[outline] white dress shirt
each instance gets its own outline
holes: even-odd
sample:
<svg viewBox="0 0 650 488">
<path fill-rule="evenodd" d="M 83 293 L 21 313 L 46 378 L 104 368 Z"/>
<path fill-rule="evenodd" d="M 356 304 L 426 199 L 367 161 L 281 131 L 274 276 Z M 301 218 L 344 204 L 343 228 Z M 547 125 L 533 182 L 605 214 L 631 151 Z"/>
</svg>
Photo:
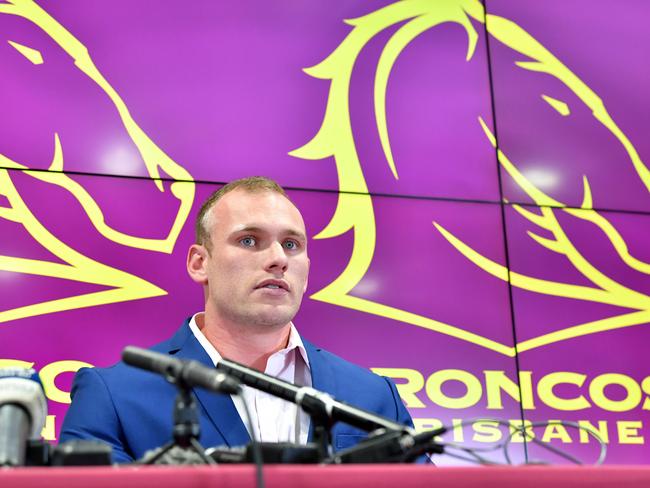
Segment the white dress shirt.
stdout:
<svg viewBox="0 0 650 488">
<path fill-rule="evenodd" d="M 242 396 L 231 395 L 234 404 L 249 434 L 254 435 L 256 440 L 264 442 L 295 442 L 303 444 L 307 443 L 310 424 L 309 416 L 294 404 L 279 398 L 246 386 L 242 385 Z M 267 362 L 265 373 L 301 386 L 311 386 L 311 377 L 308 357 L 302 341 L 295 327 L 291 323 L 289 338 L 287 347 L 271 355 Z M 195 319 L 201 312 L 194 315 L 190 321 L 189 326 L 198 341 L 210 357 L 215 365 L 222 357 L 201 331 Z M 243 400 L 249 408 L 254 433 L 251 434 L 249 425 L 247 421 Z"/>
</svg>

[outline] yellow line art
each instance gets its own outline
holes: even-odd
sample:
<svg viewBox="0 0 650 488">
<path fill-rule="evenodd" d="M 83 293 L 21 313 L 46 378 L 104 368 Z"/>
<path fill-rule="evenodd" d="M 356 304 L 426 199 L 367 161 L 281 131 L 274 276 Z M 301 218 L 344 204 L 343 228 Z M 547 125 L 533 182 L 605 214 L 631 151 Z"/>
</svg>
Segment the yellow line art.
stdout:
<svg viewBox="0 0 650 488">
<path fill-rule="evenodd" d="M 435 9 L 428 0 L 398 2 L 359 18 L 345 21 L 355 28 L 327 58 L 317 65 L 304 70 L 309 76 L 330 81 L 330 87 L 323 121 L 315 137 L 303 146 L 288 153 L 295 157 L 311 160 L 335 157 L 340 191 L 364 193 L 368 191 L 351 129 L 349 107 L 349 86 L 353 67 L 362 48 L 377 34 L 391 25 L 429 13 L 425 20 L 407 24 L 395 33 L 389 46 L 382 55 L 375 84 L 375 96 L 378 130 L 384 132 L 385 120 L 384 94 L 389 72 L 405 41 L 432 26 L 444 21 L 455 21 L 468 30 L 469 53 L 473 52 L 472 42 L 477 36 L 462 9 L 454 2 L 438 2 Z M 513 349 L 459 328 L 378 303 L 352 297 L 348 294 L 362 279 L 372 262 L 376 241 L 376 229 L 372 198 L 368 195 L 354 195 L 339 193 L 336 210 L 329 224 L 313 238 L 323 239 L 336 237 L 353 230 L 354 240 L 352 254 L 344 270 L 333 282 L 311 296 L 312 299 L 389 318 L 461 338 L 507 355 L 514 355 Z M 391 172 L 397 177 L 397 169 L 391 162 L 390 146 L 385 145 L 384 149 Z M 472 8 L 483 8 L 474 1 L 461 3 L 471 4 Z"/>
<path fill-rule="evenodd" d="M 586 335 L 637 325 L 650 322 L 650 311 L 638 311 L 631 313 L 603 319 L 567 328 L 551 333 L 540 336 L 529 340 L 523 341 L 516 346 L 519 353 L 558 342 Z"/>
<path fill-rule="evenodd" d="M 582 209 L 593 209 L 593 199 L 590 186 L 586 175 L 583 175 L 583 194 L 584 192 L 583 200 L 581 206 Z"/>
<path fill-rule="evenodd" d="M 468 61 L 472 56 L 477 43 L 478 35 L 465 15 L 460 17 L 458 7 L 451 4 L 441 3 L 436 11 L 417 17 L 406 24 L 393 35 L 386 44 L 379 59 L 376 72 L 374 91 L 374 100 L 377 126 L 384 153 L 394 177 L 398 180 L 398 175 L 389 141 L 386 117 L 386 108 L 385 104 L 387 84 L 391 70 L 402 51 L 411 41 L 424 32 L 439 24 L 457 19 L 465 28 L 469 39 L 467 57 Z"/>
<path fill-rule="evenodd" d="M 111 227 L 106 223 L 104 212 L 84 187 L 63 172 L 65 164 L 62 143 L 58 134 L 54 133 L 54 154 L 48 171 L 37 171 L 0 154 L 0 165 L 21 171 L 33 178 L 63 188 L 78 200 L 95 229 L 107 239 L 118 244 L 148 251 L 171 253 L 181 230 L 188 217 L 194 199 L 195 185 L 189 172 L 174 161 L 154 143 L 132 117 L 126 103 L 95 65 L 87 48 L 64 27 L 33 0 L 10 0 L 0 5 L 0 14 L 21 17 L 37 26 L 74 60 L 74 65 L 99 87 L 110 100 L 131 140 L 138 150 L 152 183 L 159 192 L 165 192 L 161 178 L 168 177 L 174 181 L 168 186 L 172 196 L 179 201 L 178 209 L 166 235 L 161 238 L 146 238 L 127 234 Z M 0 312 L 0 323 L 38 315 L 164 295 L 166 291 L 136 276 L 98 262 L 76 251 L 57 237 L 34 216 L 14 185 L 9 170 L 0 170 L 0 193 L 9 199 L 9 207 L 0 207 L 0 217 L 23 226 L 36 241 L 65 264 L 0 255 L 0 270 L 76 281 L 108 287 L 106 290 L 39 303 Z M 35 64 L 43 63 L 43 59 L 37 51 L 10 41 L 11 45 Z"/>
<path fill-rule="evenodd" d="M 35 65 L 43 64 L 43 58 L 41 53 L 37 50 L 23 45 L 13 41 L 8 41 L 8 43 L 31 62 Z"/>
<path fill-rule="evenodd" d="M 615 136 L 625 149 L 639 177 L 646 188 L 650 192 L 650 172 L 640 158 L 636 149 L 610 116 L 601 98 L 596 95 L 588 86 L 536 40 L 519 26 L 510 20 L 497 16 L 488 14 L 486 25 L 488 33 L 507 46 L 535 61 L 529 62 L 520 62 L 516 64 L 524 69 L 548 74 L 562 82 L 590 108 L 595 118 Z M 469 12 L 467 12 L 480 22 L 484 22 L 482 18 L 478 18 Z"/>
<path fill-rule="evenodd" d="M 631 268 L 639 272 L 646 274 L 650 274 L 650 264 L 642 261 L 630 255 L 627 245 L 621 235 L 607 219 L 597 212 L 581 209 L 564 209 L 565 212 L 575 217 L 591 222 L 599 228 L 608 238 L 610 242 L 614 247 L 620 258 Z"/>
<path fill-rule="evenodd" d="M 312 295 L 313 299 L 414 325 L 455 337 L 508 356 L 563 340 L 611 329 L 643 324 L 650 309 L 650 298 L 611 279 L 587 261 L 575 247 L 558 222 L 554 212 L 562 211 L 595 224 L 605 233 L 621 258 L 627 265 L 643 273 L 650 272 L 650 265 L 630 256 L 626 243 L 610 222 L 593 210 L 593 197 L 585 175 L 582 209 L 570 209 L 534 186 L 499 148 L 497 152 L 499 164 L 541 209 L 541 215 L 517 205 L 512 206 L 519 214 L 552 235 L 546 238 L 529 230 L 528 234 L 538 245 L 567 257 L 568 262 L 592 283 L 593 287 L 544 280 L 515 272 L 478 253 L 435 221 L 434 227 L 452 246 L 483 271 L 514 286 L 536 293 L 608 304 L 638 310 L 630 313 L 568 328 L 510 347 L 451 325 L 372 301 L 348 295 L 364 276 L 372 262 L 376 243 L 376 230 L 372 196 L 340 193 L 334 215 L 323 231 L 316 235 L 317 239 L 334 238 L 352 230 L 354 239 L 353 250 L 346 267 L 333 282 Z M 378 61 L 374 85 L 374 100 L 376 124 L 384 155 L 394 178 L 398 179 L 398 169 L 390 144 L 386 111 L 386 92 L 391 71 L 400 54 L 411 41 L 428 29 L 443 23 L 454 23 L 464 28 L 468 37 L 467 62 L 472 58 L 479 37 L 470 20 L 486 23 L 482 3 L 477 0 L 402 0 L 358 18 L 344 21 L 354 28 L 320 64 L 304 70 L 310 76 L 330 83 L 323 123 L 314 138 L 302 147 L 289 153 L 296 157 L 312 160 L 334 157 L 339 181 L 339 191 L 367 193 L 367 186 L 350 125 L 349 100 L 349 83 L 355 63 L 361 51 L 374 36 L 392 26 L 401 24 L 387 41 Z M 650 190 L 650 173 L 631 143 L 610 117 L 601 99 L 580 79 L 522 28 L 507 19 L 488 14 L 486 26 L 489 35 L 528 58 L 516 63 L 520 68 L 547 74 L 560 80 L 590 108 L 595 118 L 613 134 L 625 149 L 642 183 Z M 541 98 L 563 116 L 571 115 L 566 103 L 543 94 Z M 491 145 L 498 149 L 496 138 L 480 114 L 477 119 Z"/>
<path fill-rule="evenodd" d="M 74 64 L 103 90 L 114 105 L 127 132 L 137 148 L 147 169 L 149 175 L 159 191 L 163 193 L 164 189 L 160 178 L 167 174 L 171 179 L 193 182 L 191 175 L 162 151 L 148 136 L 133 119 L 126 104 L 117 92 L 96 67 L 86 47 L 41 7 L 32 0 L 9 0 L 8 4 L 0 5 L 0 14 L 4 13 L 22 17 L 32 22 L 40 28 L 74 59 Z M 172 187 L 172 194 L 181 201 L 179 210 L 167 237 L 156 244 L 152 242 L 141 248 L 167 253 L 171 252 L 184 223 L 194 198 L 194 183 L 188 183 L 182 186 Z M 129 240 L 118 241 L 122 245 L 130 245 Z M 92 221 L 96 227 L 102 226 L 102 222 Z M 96 219 L 99 215 L 95 214 L 88 217 Z"/>
<path fill-rule="evenodd" d="M 559 100 L 543 94 L 541 96 L 544 101 L 545 101 L 561 115 L 564 116 L 568 116 L 570 113 L 570 109 L 566 103 Z"/>
<path fill-rule="evenodd" d="M 564 206 L 563 204 L 547 195 L 535 187 L 516 167 L 500 149 L 496 154 L 501 165 L 521 188 L 539 205 L 558 207 Z M 492 146 L 496 148 L 496 138 L 480 115 L 478 119 L 481 126 Z"/>
<path fill-rule="evenodd" d="M 64 163 L 61 142 L 58 133 L 54 134 L 55 139 L 54 154 L 49 168 L 48 169 L 49 171 L 58 172 L 62 172 Z"/>
<path fill-rule="evenodd" d="M 13 210 L 14 209 L 8 208 L 0 207 L 0 218 L 11 221 L 15 222 L 19 222 L 19 218 Z"/>
<path fill-rule="evenodd" d="M 597 289 L 583 289 L 582 292 L 571 298 L 600 302 L 640 310 L 650 310 L 650 297 L 626 287 L 609 278 L 589 263 L 575 247 L 565 233 L 554 214 L 554 210 L 549 207 L 541 208 L 542 216 L 525 211 L 519 206 L 512 206 L 523 216 L 535 224 L 554 233 L 555 240 L 546 239 L 529 232 L 529 235 L 541 245 L 553 251 L 564 254 L 575 268 L 608 296 L 605 300 L 600 292 L 594 294 Z M 591 209 L 593 205 L 593 198 L 587 177 L 583 177 L 584 195 L 581 209 L 562 208 L 564 212 L 595 224 L 605 233 L 624 262 L 635 270 L 645 273 L 650 272 L 650 265 L 630 256 L 625 243 L 614 227 L 599 213 Z M 557 207 L 566 207 L 562 203 L 552 199 L 537 188 L 521 174 L 503 152 L 499 150 L 498 155 L 499 162 L 526 193 L 539 205 L 549 205 Z M 533 291 L 551 295 L 568 296 L 565 291 L 567 286 L 575 286 L 556 282 L 548 282 L 540 288 L 538 280 L 511 272 L 512 285 Z M 495 139 L 480 116 L 479 121 L 485 132 L 487 138 L 493 146 Z M 578 330 L 591 330 L 588 328 L 579 328 Z"/>
<path fill-rule="evenodd" d="M 526 208 L 516 204 L 512 204 L 512 208 L 514 209 L 524 217 L 539 227 L 547 230 L 551 230 L 548 223 L 546 218 L 542 215 L 537 214 L 531 211 Z"/>
<path fill-rule="evenodd" d="M 417 326 L 433 331 L 448 335 L 480 346 L 493 351 L 510 357 L 514 357 L 516 348 L 504 345 L 498 342 L 485 337 L 454 326 L 419 315 L 364 299 L 348 295 L 336 304 L 349 308 L 366 313 L 372 314 Z M 311 298 L 319 299 L 317 294 Z"/>
<path fill-rule="evenodd" d="M 563 249 L 557 241 L 550 239 L 545 238 L 538 235 L 530 231 L 527 231 L 527 235 L 537 242 L 538 244 L 547 249 L 560 254 L 563 254 Z"/>
<path fill-rule="evenodd" d="M 91 269 L 80 269 L 70 265 L 66 264 L 26 258 L 21 258 L 10 256 L 4 256 L 0 255 L 0 267 L 3 271 L 35 275 L 54 278 L 59 278 L 68 280 L 98 284 L 104 284 L 95 280 Z"/>
<path fill-rule="evenodd" d="M 132 287 L 126 288 L 113 288 L 108 290 L 48 301 L 0 312 L 0 323 L 14 321 L 19 319 L 58 312 L 91 307 L 113 303 L 129 301 L 157 296 L 165 295 L 167 293 L 162 290 L 158 293 Z"/>
<path fill-rule="evenodd" d="M 607 290 L 540 279 L 524 275 L 510 270 L 510 281 L 513 286 L 537 293 L 548 295 L 607 304 L 631 308 L 637 308 L 650 307 L 650 297 L 618 285 L 620 289 L 612 285 L 618 293 L 613 293 Z M 478 267 L 492 275 L 504 281 L 508 281 L 508 269 L 504 266 L 499 264 L 480 254 L 438 224 L 434 222 L 435 227 L 450 243 L 456 249 L 464 256 Z"/>
<path fill-rule="evenodd" d="M 108 290 L 29 305 L 0 312 L 0 323 L 38 315 L 80 308 L 165 295 L 165 291 L 146 281 L 135 276 L 100 263 L 81 254 L 66 245 L 45 228 L 31 212 L 18 193 L 9 175 L 9 170 L 2 169 L 0 173 L 0 186 L 3 195 L 7 197 L 18 220 L 32 236 L 45 248 L 68 264 L 55 263 L 44 261 L 4 256 L 0 256 L 0 269 L 13 272 L 59 278 L 112 287 Z"/>
</svg>

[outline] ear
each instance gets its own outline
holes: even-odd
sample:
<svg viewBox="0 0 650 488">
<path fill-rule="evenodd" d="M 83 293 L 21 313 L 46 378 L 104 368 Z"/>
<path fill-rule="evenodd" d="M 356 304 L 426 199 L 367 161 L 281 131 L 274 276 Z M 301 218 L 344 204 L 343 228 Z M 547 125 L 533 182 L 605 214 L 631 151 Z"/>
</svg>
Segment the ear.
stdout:
<svg viewBox="0 0 650 488">
<path fill-rule="evenodd" d="M 203 245 L 193 244 L 189 249 L 186 264 L 187 270 L 189 275 L 193 281 L 199 284 L 206 285 L 208 281 L 206 267 L 208 254 L 207 250 Z"/>
<path fill-rule="evenodd" d="M 304 288 L 303 289 L 303 294 L 307 292 L 306 291 L 308 286 L 308 281 L 310 266 L 310 260 L 311 259 L 307 258 L 307 276 L 305 280 Z"/>
</svg>

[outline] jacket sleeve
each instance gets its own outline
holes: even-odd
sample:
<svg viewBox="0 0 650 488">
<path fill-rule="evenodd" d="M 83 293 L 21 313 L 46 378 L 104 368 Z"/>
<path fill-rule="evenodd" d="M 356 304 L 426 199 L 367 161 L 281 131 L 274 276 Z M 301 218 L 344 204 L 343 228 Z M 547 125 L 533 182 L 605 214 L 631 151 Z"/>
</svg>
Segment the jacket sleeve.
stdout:
<svg viewBox="0 0 650 488">
<path fill-rule="evenodd" d="M 382 377 L 388 385 L 393 400 L 396 413 L 394 421 L 410 427 L 414 427 L 413 421 L 402 400 L 393 381 L 386 377 Z"/>
<path fill-rule="evenodd" d="M 111 446 L 113 462 L 118 463 L 134 462 L 134 458 L 125 444 L 122 426 L 115 408 L 111 394 L 104 380 L 99 372 L 92 368 L 82 368 L 76 373 L 71 392 L 72 401 L 62 426 L 60 437 L 60 442 L 65 442 L 71 440 L 95 440 L 103 442 Z"/>
<path fill-rule="evenodd" d="M 391 392 L 393 399 L 395 402 L 396 414 L 395 421 L 402 424 L 414 427 L 412 419 L 401 398 L 393 381 L 389 378 L 383 377 L 387 382 Z M 430 455 L 424 455 L 417 458 L 416 463 L 419 464 L 434 464 L 429 456 Z"/>
</svg>

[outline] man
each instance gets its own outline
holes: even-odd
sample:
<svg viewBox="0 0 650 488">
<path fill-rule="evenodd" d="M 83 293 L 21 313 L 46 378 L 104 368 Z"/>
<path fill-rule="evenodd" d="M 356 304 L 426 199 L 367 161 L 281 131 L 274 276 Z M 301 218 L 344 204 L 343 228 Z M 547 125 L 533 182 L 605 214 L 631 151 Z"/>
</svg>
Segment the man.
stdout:
<svg viewBox="0 0 650 488">
<path fill-rule="evenodd" d="M 412 425 L 411 420 L 392 382 L 303 341 L 291 321 L 297 312 L 307 285 L 309 264 L 305 226 L 300 213 L 277 183 L 261 176 L 232 181 L 209 197 L 200 210 L 196 222 L 196 243 L 189 248 L 186 267 L 191 278 L 204 288 L 205 310 L 188 319 L 171 339 L 154 346 L 152 350 L 182 358 L 197 360 L 212 367 L 222 356 L 286 380 L 327 392 L 336 398 L 402 423 Z M 128 462 L 140 458 L 146 451 L 167 443 L 172 437 L 171 413 L 176 390 L 161 377 L 119 363 L 111 368 L 82 369 L 77 373 L 72 391 L 72 402 L 62 428 L 61 441 L 76 439 L 97 439 L 112 445 L 114 462 Z M 294 405 L 246 387 L 241 398 L 219 395 L 195 388 L 200 412 L 201 444 L 205 446 L 240 446 L 249 443 L 251 434 L 265 442 L 307 442 L 311 436 L 309 418 Z M 355 445 L 366 433 L 340 422 L 333 427 L 332 440 L 336 450 Z M 253 433 L 246 431 L 244 401 L 251 411 Z"/>
</svg>

